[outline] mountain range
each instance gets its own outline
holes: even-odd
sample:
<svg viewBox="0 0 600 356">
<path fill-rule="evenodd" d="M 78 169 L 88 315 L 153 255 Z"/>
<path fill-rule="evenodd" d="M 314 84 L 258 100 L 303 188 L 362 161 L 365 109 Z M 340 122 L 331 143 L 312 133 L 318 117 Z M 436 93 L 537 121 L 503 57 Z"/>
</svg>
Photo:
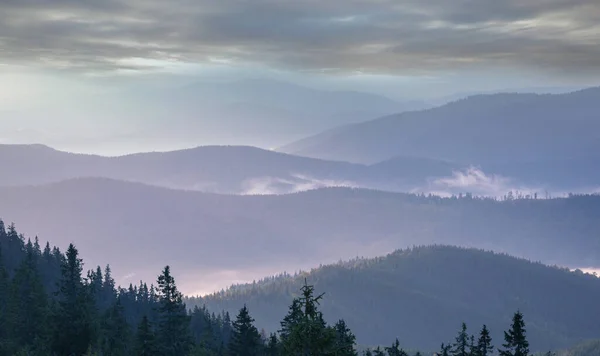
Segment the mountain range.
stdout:
<svg viewBox="0 0 600 356">
<path fill-rule="evenodd" d="M 488 199 L 432 197 L 347 188 L 326 188 L 293 194 L 258 196 L 221 195 L 169 189 L 100 178 L 85 178 L 40 186 L 0 187 L 0 214 L 8 223 L 13 222 L 28 236 L 44 236 L 60 247 L 77 240 L 83 257 L 93 264 L 110 263 L 122 277 L 150 279 L 164 261 L 172 261 L 173 267 L 180 271 L 186 292 L 209 289 L 215 285 L 200 285 L 197 277 L 204 275 L 218 286 L 239 280 L 246 280 L 283 270 L 293 270 L 345 258 L 380 255 L 401 247 L 439 243 L 490 249 L 548 263 L 574 267 L 597 267 L 600 263 L 600 245 L 595 237 L 600 228 L 600 197 L 591 195 L 557 199 L 515 199 L 504 201 Z M 61 221 L 72 221 L 68 226 Z"/>
<path fill-rule="evenodd" d="M 565 94 L 513 94 L 509 93 L 472 96 L 430 109 L 400 113 L 365 122 L 339 127 L 281 147 L 280 151 L 312 157 L 361 163 L 374 163 L 401 155 L 428 158 L 481 166 L 492 169 L 512 163 L 567 161 L 572 159 L 583 160 L 600 152 L 600 121 L 598 117 L 598 103 L 600 99 L 600 88 L 590 88 Z"/>
</svg>

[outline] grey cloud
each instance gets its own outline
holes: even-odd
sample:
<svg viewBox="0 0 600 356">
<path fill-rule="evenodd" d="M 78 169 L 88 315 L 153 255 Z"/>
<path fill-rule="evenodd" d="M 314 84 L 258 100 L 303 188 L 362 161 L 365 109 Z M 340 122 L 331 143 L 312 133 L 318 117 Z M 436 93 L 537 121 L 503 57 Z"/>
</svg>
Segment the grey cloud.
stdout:
<svg viewBox="0 0 600 356">
<path fill-rule="evenodd" d="M 0 8 L 0 62 L 90 70 L 136 69 L 137 65 L 122 60 L 133 58 L 178 60 L 188 62 L 205 62 L 217 57 L 247 63 L 257 63 L 275 67 L 308 70 L 330 69 L 344 72 L 357 71 L 406 74 L 451 69 L 497 66 L 532 68 L 544 70 L 586 73 L 600 68 L 600 4 L 595 0 L 434 0 L 430 1 L 410 0 L 401 2 L 384 0 L 281 1 L 277 0 L 176 0 L 170 1 L 144 0 L 87 0 L 83 1 L 67 0 L 1 0 Z"/>
</svg>

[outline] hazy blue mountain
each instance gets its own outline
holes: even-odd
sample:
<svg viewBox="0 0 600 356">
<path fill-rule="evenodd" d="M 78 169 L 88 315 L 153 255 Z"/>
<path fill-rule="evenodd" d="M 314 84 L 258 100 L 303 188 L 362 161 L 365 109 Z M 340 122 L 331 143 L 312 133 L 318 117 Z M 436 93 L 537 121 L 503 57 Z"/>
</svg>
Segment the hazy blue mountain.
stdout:
<svg viewBox="0 0 600 356">
<path fill-rule="evenodd" d="M 478 250 L 443 246 L 430 246 L 397 251 L 384 257 L 354 260 L 316 268 L 307 273 L 266 278 L 255 283 L 235 286 L 217 294 L 188 300 L 188 305 L 203 304 L 216 311 L 224 309 L 233 312 L 246 304 L 259 325 L 270 331 L 278 330 L 280 317 L 286 314 L 290 302 L 298 293 L 305 280 L 314 285 L 317 293 L 326 293 L 320 308 L 331 323 L 343 318 L 356 335 L 359 343 L 366 345 L 388 345 L 397 337 L 403 347 L 424 350 L 437 350 L 441 342 L 452 343 L 462 321 L 467 323 L 469 333 L 477 334 L 484 323 L 492 332 L 493 344 L 501 347 L 503 334 L 510 326 L 512 313 L 518 309 L 525 315 L 528 338 L 533 351 L 542 351 L 566 347 L 600 334 L 600 324 L 596 321 L 600 311 L 600 278 L 540 264 L 500 254 Z"/>
<path fill-rule="evenodd" d="M 268 79 L 249 79 L 227 82 L 199 82 L 168 90 L 157 90 L 143 93 L 138 99 L 140 106 L 149 106 L 153 112 L 147 112 L 138 125 L 148 134 L 157 135 L 173 140 L 178 139 L 191 140 L 195 138 L 197 142 L 253 145 L 263 147 L 273 147 L 312 134 L 344 124 L 354 123 L 397 112 L 425 108 L 427 104 L 415 102 L 400 102 L 375 94 L 358 92 L 317 90 L 290 83 Z M 148 125 L 148 119 L 155 124 Z M 170 120 L 163 120 L 166 115 Z"/>
<path fill-rule="evenodd" d="M 432 109 L 408 112 L 387 116 L 363 123 L 348 125 L 283 146 L 280 151 L 319 158 L 368 163 L 382 161 L 399 155 L 421 157 L 475 165 L 505 164 L 516 161 L 541 161 L 583 159 L 600 151 L 600 120 L 598 116 L 600 97 L 600 88 L 593 88 L 565 94 L 498 94 L 473 96 Z"/>
<path fill-rule="evenodd" d="M 252 278 L 285 269 L 290 270 L 344 258 L 379 255 L 405 246 L 439 243 L 486 248 L 536 260 L 575 267 L 599 267 L 600 243 L 595 236 L 600 229 L 600 196 L 576 196 L 572 198 L 544 200 L 525 199 L 504 201 L 429 197 L 346 188 L 331 188 L 286 195 L 254 196 L 221 195 L 168 189 L 106 179 L 78 179 L 42 186 L 0 187 L 0 214 L 7 223 L 14 222 L 27 236 L 44 235 L 54 244 L 64 246 L 76 240 L 85 259 L 93 265 L 110 262 L 121 275 L 132 274 L 150 280 L 165 261 L 172 261 L 188 291 L 205 286 L 199 276 L 225 270 L 230 272 L 219 276 L 215 283 Z M 61 221 L 73 221 L 69 226 Z"/>
<path fill-rule="evenodd" d="M 247 146 L 207 146 L 175 151 L 142 153 L 116 157 L 74 154 L 58 151 L 42 145 L 0 145 L 0 159 L 9 168 L 0 177 L 0 186 L 11 186 L 27 184 L 44 184 L 72 178 L 91 177 L 105 177 L 173 188 L 232 194 L 255 193 L 286 193 L 328 186 L 342 185 L 395 190 L 409 190 L 419 185 L 430 177 L 450 176 L 453 170 L 462 168 L 445 162 L 407 158 L 399 158 L 391 162 L 370 167 L 363 165 L 301 157 Z"/>
</svg>

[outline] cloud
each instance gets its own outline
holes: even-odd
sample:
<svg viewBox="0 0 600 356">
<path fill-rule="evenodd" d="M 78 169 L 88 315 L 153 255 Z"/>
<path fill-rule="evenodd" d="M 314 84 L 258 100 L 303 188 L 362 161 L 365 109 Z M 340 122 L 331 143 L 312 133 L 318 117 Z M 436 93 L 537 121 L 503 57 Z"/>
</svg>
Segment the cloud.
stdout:
<svg viewBox="0 0 600 356">
<path fill-rule="evenodd" d="M 272 0 L 177 0 L 169 1 L 147 0 L 2 0 L 0 4 L 0 63 L 7 63 L 85 71 L 152 71 L 174 62 L 197 63 L 253 64 L 288 69 L 350 73 L 361 72 L 392 74 L 423 74 L 443 70 L 503 66 L 572 73 L 591 73 L 600 68 L 600 3 L 596 0 L 456 0 L 409 0 L 400 2 L 392 0 L 304 0 L 294 1 Z"/>
<path fill-rule="evenodd" d="M 501 197 L 512 191 L 514 195 L 518 192 L 524 195 L 532 195 L 536 193 L 541 193 L 545 189 L 538 187 L 529 187 L 521 185 L 510 178 L 492 174 L 488 174 L 477 168 L 471 167 L 463 171 L 455 171 L 451 176 L 432 179 L 426 187 L 420 187 L 413 190 L 416 193 L 423 192 L 443 196 L 455 195 L 461 193 L 470 193 L 476 196 Z"/>
<path fill-rule="evenodd" d="M 359 187 L 355 183 L 348 181 L 344 181 L 321 179 L 312 178 L 305 175 L 293 174 L 290 178 L 270 177 L 259 177 L 246 180 L 242 184 L 242 195 L 264 195 L 285 194 L 294 193 L 322 188 L 329 187 Z"/>
</svg>

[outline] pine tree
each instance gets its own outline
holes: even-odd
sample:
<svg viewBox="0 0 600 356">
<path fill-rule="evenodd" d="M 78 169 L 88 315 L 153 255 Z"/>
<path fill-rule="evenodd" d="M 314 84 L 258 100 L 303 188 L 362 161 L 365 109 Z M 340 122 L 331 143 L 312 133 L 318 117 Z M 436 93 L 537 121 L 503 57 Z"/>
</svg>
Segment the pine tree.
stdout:
<svg viewBox="0 0 600 356">
<path fill-rule="evenodd" d="M 169 266 L 166 266 L 161 274 L 158 278 L 159 299 L 158 320 L 158 347 L 162 356 L 176 356 L 185 355 L 190 349 L 192 345 L 192 341 L 190 331 L 190 320 L 184 303 L 182 295 L 177 289 L 174 278 L 171 275 Z"/>
<path fill-rule="evenodd" d="M 11 339 L 17 348 L 21 348 L 26 347 L 31 350 L 41 352 L 44 346 L 47 342 L 47 327 L 48 305 L 47 296 L 40 278 L 37 267 L 37 258 L 33 247 L 29 242 L 26 252 L 26 256 L 17 270 L 11 284 L 8 304 L 9 326 Z"/>
<path fill-rule="evenodd" d="M 265 352 L 266 356 L 277 356 L 280 354 L 279 351 L 279 341 L 277 338 L 276 334 L 272 333 L 269 337 L 265 350 Z"/>
<path fill-rule="evenodd" d="M 446 345 L 443 343 L 442 342 L 439 355 L 442 356 L 449 356 L 452 346 L 450 345 Z"/>
<path fill-rule="evenodd" d="M 461 326 L 461 329 L 456 337 L 455 342 L 452 348 L 451 353 L 452 356 L 469 356 L 469 336 L 467 333 L 467 325 L 463 322 Z"/>
<path fill-rule="evenodd" d="M 393 343 L 391 347 L 386 347 L 385 349 L 389 356 L 408 356 L 408 354 L 401 347 L 400 349 L 400 344 L 398 339 L 396 339 L 394 343 Z"/>
<path fill-rule="evenodd" d="M 134 356 L 158 356 L 159 354 L 156 343 L 156 339 L 149 320 L 147 316 L 144 315 L 138 327 L 135 341 L 134 350 Z"/>
<path fill-rule="evenodd" d="M 499 350 L 500 356 L 529 356 L 529 344 L 526 338 L 526 332 L 523 314 L 518 310 L 514 315 L 510 330 L 508 332 L 504 332 L 505 343 L 503 345 L 504 350 Z"/>
<path fill-rule="evenodd" d="M 245 304 L 238 314 L 235 321 L 233 323 L 233 332 L 229 350 L 231 356 L 258 356 L 263 351 L 261 350 L 262 342 L 261 337 L 257 329 L 253 324 L 254 320 L 250 315 Z"/>
<path fill-rule="evenodd" d="M 477 352 L 476 356 L 490 356 L 493 352 L 494 348 L 492 344 L 492 339 L 486 325 L 483 325 L 478 341 L 476 348 L 477 348 Z"/>
<path fill-rule="evenodd" d="M 324 294 L 314 297 L 314 287 L 309 285 L 305 281 L 305 285 L 301 288 L 302 296 L 293 302 L 288 314 L 282 323 L 282 331 L 281 336 L 283 353 L 287 355 L 328 355 L 334 353 L 335 331 L 327 326 L 323 318 L 322 313 L 318 311 L 319 302 L 322 298 Z"/>
<path fill-rule="evenodd" d="M 8 296 L 9 286 L 9 276 L 4 263 L 3 252 L 0 244 L 0 354 L 4 355 L 6 354 L 10 354 L 7 349 L 8 339 L 8 332 L 9 328 L 7 327 L 8 317 L 8 309 L 7 307 L 9 295 Z M 4 233 L 4 227 L 2 222 L 0 219 L 0 234 Z"/>
<path fill-rule="evenodd" d="M 374 356 L 385 356 L 385 352 L 378 346 L 373 352 Z"/>
<path fill-rule="evenodd" d="M 61 355 L 82 355 L 88 350 L 93 340 L 92 310 L 89 300 L 88 291 L 82 282 L 82 261 L 78 257 L 78 252 L 72 243 L 68 249 L 66 255 L 66 259 L 62 265 L 62 276 L 60 281 L 56 298 L 57 302 L 53 314 L 54 328 L 52 342 L 52 348 L 55 353 Z"/>
<path fill-rule="evenodd" d="M 339 320 L 334 326 L 336 334 L 335 343 L 335 349 L 336 355 L 341 356 L 354 356 L 359 355 L 355 349 L 356 337 L 347 326 L 344 320 Z"/>
<path fill-rule="evenodd" d="M 129 326 L 125 318 L 125 312 L 120 297 L 118 297 L 111 308 L 106 313 L 103 324 L 102 353 L 105 356 L 124 356 L 129 355 L 128 349 L 130 333 Z"/>
</svg>

